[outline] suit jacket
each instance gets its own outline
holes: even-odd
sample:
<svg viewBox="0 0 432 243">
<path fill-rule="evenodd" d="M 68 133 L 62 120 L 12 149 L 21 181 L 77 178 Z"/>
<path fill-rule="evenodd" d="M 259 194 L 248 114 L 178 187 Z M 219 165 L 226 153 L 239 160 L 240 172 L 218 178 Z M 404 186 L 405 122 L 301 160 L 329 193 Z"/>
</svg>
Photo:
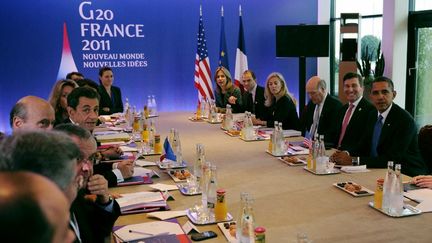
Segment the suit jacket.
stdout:
<svg viewBox="0 0 432 243">
<path fill-rule="evenodd" d="M 328 93 L 324 102 L 322 110 L 319 121 L 318 130 L 318 134 L 323 135 L 325 140 L 326 147 L 333 146 L 334 136 L 335 133 L 339 109 L 342 107 L 342 103 L 338 99 L 334 97 L 329 94 Z M 309 131 L 313 122 L 313 118 L 315 107 L 316 105 L 309 101 L 302 115 L 301 121 L 302 127 L 302 133 L 304 137 L 306 131 Z"/>
<path fill-rule="evenodd" d="M 100 96 L 99 109 L 99 114 L 102 115 L 109 115 L 114 113 L 123 112 L 123 106 L 121 93 L 120 88 L 119 88 L 115 86 L 111 86 L 111 98 L 108 94 L 105 88 L 101 85 L 100 85 L 97 90 Z M 108 112 L 104 111 L 103 108 L 106 108 L 107 107 L 111 110 Z"/>
<path fill-rule="evenodd" d="M 105 242 L 105 238 L 111 236 L 112 228 L 115 222 L 120 215 L 120 208 L 117 202 L 114 199 L 113 206 L 113 211 L 109 212 L 104 209 L 96 203 L 88 200 L 84 198 L 85 195 L 84 190 L 80 190 L 76 198 L 72 203 L 70 210 L 71 214 L 75 216 L 78 226 L 80 234 L 80 237 L 83 243 L 101 243 Z M 78 240 L 74 241 L 78 243 Z"/>
<path fill-rule="evenodd" d="M 291 99 L 287 96 L 282 96 L 279 100 L 275 101 L 269 109 L 268 115 L 266 120 L 267 122 L 267 127 L 274 127 L 274 121 L 282 122 L 283 129 L 290 129 L 299 130 L 300 124 L 295 105 Z"/>
<path fill-rule="evenodd" d="M 363 133 L 364 126 L 368 119 L 369 113 L 373 111 L 376 115 L 376 110 L 374 106 L 367 100 L 365 98 L 361 98 L 348 124 L 343 138 L 339 149 L 344 150 L 350 150 L 354 148 L 358 143 L 359 139 L 362 137 Z M 334 144 L 336 148 L 338 145 L 339 139 L 345 114 L 349 107 L 349 103 L 347 103 L 339 110 L 338 117 L 338 122 L 336 127 L 334 139 Z"/>
<path fill-rule="evenodd" d="M 255 117 L 264 120 L 267 115 L 267 110 L 268 110 L 264 105 L 265 100 L 264 95 L 264 88 L 258 85 L 257 85 L 255 93 L 255 101 L 253 102 L 254 101 L 248 98 L 252 95 L 248 92 L 244 92 L 242 96 L 243 98 L 243 110 L 251 112 L 257 116 Z"/>
<path fill-rule="evenodd" d="M 360 156 L 360 162 L 372 168 L 386 168 L 388 161 L 394 161 L 394 162 L 402 165 L 402 173 L 411 176 L 429 173 L 427 167 L 420 155 L 418 147 L 417 129 L 414 120 L 410 114 L 397 105 L 393 103 L 392 107 L 387 116 L 383 125 L 377 147 L 378 157 L 370 157 L 371 146 L 374 128 L 378 116 L 376 112 L 371 112 L 365 125 L 363 130 L 364 136 L 360 139 L 358 147 L 349 152 L 354 156 Z"/>
<path fill-rule="evenodd" d="M 226 108 L 226 105 L 229 104 L 231 105 L 233 114 L 234 113 L 238 113 L 242 112 L 243 105 L 242 102 L 242 97 L 241 92 L 239 88 L 235 86 L 234 85 L 232 91 L 227 91 L 225 94 L 217 92 L 215 94 L 216 102 L 216 106 L 220 108 Z M 229 97 L 230 97 L 233 96 L 237 98 L 236 102 L 237 103 L 233 105 L 228 102 Z"/>
</svg>

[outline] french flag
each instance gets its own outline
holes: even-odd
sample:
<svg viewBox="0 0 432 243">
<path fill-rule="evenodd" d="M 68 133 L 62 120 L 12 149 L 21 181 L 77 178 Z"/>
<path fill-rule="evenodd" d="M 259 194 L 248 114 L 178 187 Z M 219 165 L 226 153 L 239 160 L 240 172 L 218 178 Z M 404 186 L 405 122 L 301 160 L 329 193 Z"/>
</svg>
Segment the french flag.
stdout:
<svg viewBox="0 0 432 243">
<path fill-rule="evenodd" d="M 242 81 L 242 75 L 244 71 L 248 70 L 248 62 L 246 53 L 245 42 L 243 26 L 241 4 L 239 7 L 239 19 L 240 23 L 239 32 L 238 46 L 236 50 L 235 74 L 235 85 L 239 87 L 243 94 L 244 90 L 244 89 Z"/>
</svg>

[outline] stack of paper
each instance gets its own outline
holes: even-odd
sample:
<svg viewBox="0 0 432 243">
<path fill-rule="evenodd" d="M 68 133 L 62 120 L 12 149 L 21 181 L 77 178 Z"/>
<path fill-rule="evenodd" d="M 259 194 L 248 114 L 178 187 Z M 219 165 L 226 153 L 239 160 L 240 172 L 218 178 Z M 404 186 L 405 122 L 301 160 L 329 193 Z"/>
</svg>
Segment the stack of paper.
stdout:
<svg viewBox="0 0 432 243">
<path fill-rule="evenodd" d="M 371 171 L 367 169 L 366 165 L 362 165 L 360 166 L 342 166 L 340 170 L 346 173 L 355 173 L 367 172 Z"/>
<path fill-rule="evenodd" d="M 137 192 L 135 193 L 121 194 L 121 197 L 116 199 L 116 200 L 120 207 L 122 214 L 135 213 L 142 212 L 155 211 L 167 208 L 167 204 L 161 192 Z"/>
<path fill-rule="evenodd" d="M 424 189 L 411 190 L 407 192 L 404 193 L 404 196 L 420 203 L 415 207 L 423 212 L 432 212 L 432 190 L 428 188 L 424 188 Z"/>
<path fill-rule="evenodd" d="M 143 242 L 144 240 L 150 242 L 191 242 L 181 227 L 177 222 L 159 221 L 149 222 L 137 224 L 122 226 L 117 229 L 112 231 L 117 242 Z"/>
<path fill-rule="evenodd" d="M 108 134 L 100 134 L 96 135 L 96 137 L 97 141 L 102 142 L 106 142 L 123 141 L 129 141 L 130 139 L 130 138 L 129 134 L 121 132 L 120 133 Z"/>
</svg>

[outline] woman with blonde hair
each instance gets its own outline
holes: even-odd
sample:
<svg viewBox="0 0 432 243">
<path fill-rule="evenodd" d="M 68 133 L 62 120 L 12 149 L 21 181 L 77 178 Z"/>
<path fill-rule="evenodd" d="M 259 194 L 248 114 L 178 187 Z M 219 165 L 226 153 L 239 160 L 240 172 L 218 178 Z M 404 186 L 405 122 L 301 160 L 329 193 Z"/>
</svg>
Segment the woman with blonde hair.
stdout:
<svg viewBox="0 0 432 243">
<path fill-rule="evenodd" d="M 54 109 L 55 111 L 55 122 L 54 126 L 63 123 L 69 116 L 67 110 L 67 96 L 71 93 L 73 89 L 77 88 L 78 86 L 75 81 L 67 79 L 63 79 L 56 82 L 51 91 L 51 93 L 49 97 L 49 102 Z"/>
<path fill-rule="evenodd" d="M 222 67 L 218 67 L 215 73 L 215 77 L 214 78 L 217 85 L 216 92 L 215 97 L 216 95 L 216 104 L 218 111 L 224 113 L 226 108 L 226 105 L 229 104 L 231 105 L 233 113 L 238 113 L 242 111 L 242 97 L 240 89 L 233 84 L 230 72 L 226 68 Z"/>
<path fill-rule="evenodd" d="M 265 105 L 268 109 L 266 120 L 254 119 L 253 120 L 254 125 L 261 125 L 269 127 L 274 127 L 274 121 L 282 122 L 283 129 L 292 129 L 299 130 L 300 124 L 296 109 L 296 103 L 295 99 L 289 91 L 283 76 L 280 73 L 274 72 L 267 77 L 266 82 L 264 94 L 265 98 Z"/>
</svg>

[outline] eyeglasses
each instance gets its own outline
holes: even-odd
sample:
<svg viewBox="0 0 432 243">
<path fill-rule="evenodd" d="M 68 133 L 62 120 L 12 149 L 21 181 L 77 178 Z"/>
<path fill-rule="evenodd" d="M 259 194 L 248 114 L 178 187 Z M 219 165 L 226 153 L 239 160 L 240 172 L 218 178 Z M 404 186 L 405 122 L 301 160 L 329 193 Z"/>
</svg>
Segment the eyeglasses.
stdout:
<svg viewBox="0 0 432 243">
<path fill-rule="evenodd" d="M 94 165 L 97 161 L 97 154 L 95 153 L 86 158 L 84 158 L 84 155 L 82 155 L 77 159 L 78 163 L 85 163 L 90 165 Z"/>
</svg>

